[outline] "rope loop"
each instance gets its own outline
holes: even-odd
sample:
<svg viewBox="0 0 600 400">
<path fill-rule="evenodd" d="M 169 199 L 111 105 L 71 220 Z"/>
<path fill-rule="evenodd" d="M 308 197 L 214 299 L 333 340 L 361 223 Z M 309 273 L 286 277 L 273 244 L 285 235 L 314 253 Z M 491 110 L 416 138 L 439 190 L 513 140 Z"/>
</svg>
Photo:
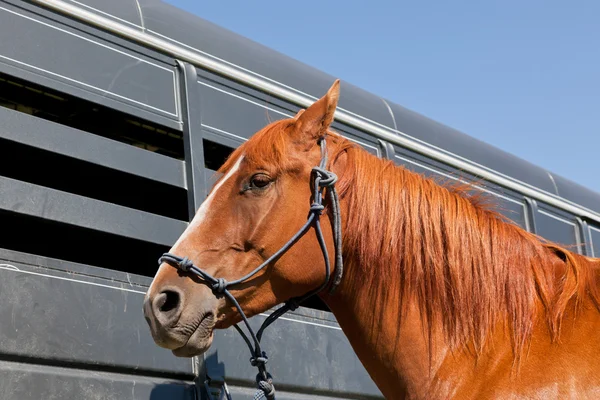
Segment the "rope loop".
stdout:
<svg viewBox="0 0 600 400">
<path fill-rule="evenodd" d="M 221 294 L 222 292 L 223 294 L 226 289 L 227 285 L 227 281 L 223 278 L 217 278 L 215 283 L 213 284 L 212 285 L 212 290 L 217 293 Z"/>
<path fill-rule="evenodd" d="M 317 184 L 321 187 L 331 187 L 337 182 L 338 178 L 336 174 L 332 172 L 318 166 L 316 166 L 311 169 L 320 178 Z"/>
<path fill-rule="evenodd" d="M 189 258 L 185 257 L 177 264 L 179 264 L 179 268 L 184 272 L 188 272 L 194 264 L 193 263 Z"/>
<path fill-rule="evenodd" d="M 267 373 L 266 378 L 262 373 L 258 373 L 256 377 L 256 381 L 258 389 L 259 389 L 255 395 L 253 399 L 256 400 L 264 399 L 265 398 L 269 400 L 275 400 L 275 389 L 273 384 L 271 375 Z"/>
</svg>

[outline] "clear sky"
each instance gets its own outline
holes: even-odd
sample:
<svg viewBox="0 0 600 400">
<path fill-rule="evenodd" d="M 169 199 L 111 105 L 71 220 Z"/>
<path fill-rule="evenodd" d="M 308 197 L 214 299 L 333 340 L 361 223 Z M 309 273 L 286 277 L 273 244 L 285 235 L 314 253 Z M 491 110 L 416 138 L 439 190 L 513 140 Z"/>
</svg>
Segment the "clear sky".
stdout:
<svg viewBox="0 0 600 400">
<path fill-rule="evenodd" d="M 167 0 L 172 4 L 403 106 L 428 116 L 599 192 L 600 180 L 600 0 L 533 0 L 375 1 L 328 0 L 292 1 L 250 0 L 201 2 L 196 0 Z"/>
</svg>

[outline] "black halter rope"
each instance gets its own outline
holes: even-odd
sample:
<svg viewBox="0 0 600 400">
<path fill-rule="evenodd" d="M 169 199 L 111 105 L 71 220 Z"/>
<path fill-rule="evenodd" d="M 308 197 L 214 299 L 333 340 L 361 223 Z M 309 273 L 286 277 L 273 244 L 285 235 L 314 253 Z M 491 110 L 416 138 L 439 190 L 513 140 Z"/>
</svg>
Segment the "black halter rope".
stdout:
<svg viewBox="0 0 600 400">
<path fill-rule="evenodd" d="M 194 265 L 191 260 L 168 253 L 163 254 L 159 260 L 159 264 L 165 262 L 176 267 L 184 272 L 193 274 L 201 278 L 203 282 L 211 287 L 215 295 L 223 295 L 228 298 L 238 311 L 250 334 L 250 339 L 237 324 L 235 327 L 246 343 L 251 353 L 250 364 L 258 368 L 258 373 L 256 379 L 258 391 L 254 398 L 259 399 L 265 397 L 269 400 L 275 400 L 275 391 L 271 376 L 266 369 L 267 358 L 266 353 L 262 351 L 260 343 L 264 330 L 277 319 L 287 312 L 295 310 L 302 302 L 325 288 L 329 283 L 331 275 L 330 263 L 328 253 L 320 223 L 320 217 L 324 209 L 323 200 L 323 191 L 327 188 L 333 220 L 333 232 L 335 247 L 335 269 L 329 292 L 333 293 L 341 281 L 343 271 L 341 231 L 341 218 L 339 200 L 334 184 L 337 180 L 337 176 L 333 172 L 326 170 L 327 160 L 325 137 L 318 140 L 321 150 L 321 160 L 319 166 L 313 167 L 311 175 L 313 194 L 313 200 L 306 223 L 300 229 L 286 244 L 254 270 L 239 279 L 229 282 L 222 278 L 216 278 Z M 285 304 L 268 316 L 256 333 L 252 329 L 246 316 L 238 302 L 228 289 L 248 280 L 275 260 L 288 250 L 309 230 L 311 226 L 314 226 L 319 244 L 323 254 L 326 274 L 324 282 L 316 289 L 300 297 L 288 300 Z"/>
</svg>

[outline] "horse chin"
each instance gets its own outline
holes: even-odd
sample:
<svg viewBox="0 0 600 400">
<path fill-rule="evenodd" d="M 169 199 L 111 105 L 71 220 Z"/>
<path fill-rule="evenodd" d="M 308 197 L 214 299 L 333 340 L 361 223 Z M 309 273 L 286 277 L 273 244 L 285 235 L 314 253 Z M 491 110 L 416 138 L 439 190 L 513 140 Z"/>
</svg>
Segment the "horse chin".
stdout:
<svg viewBox="0 0 600 400">
<path fill-rule="evenodd" d="M 183 346 L 173 349 L 172 352 L 176 357 L 191 357 L 200 355 L 206 352 L 210 347 L 213 341 L 214 335 L 215 319 L 213 313 L 207 313 L 201 320 L 201 322 L 189 337 Z"/>
<path fill-rule="evenodd" d="M 175 356 L 188 358 L 201 355 L 208 351 L 213 341 L 214 335 L 212 327 L 208 328 L 199 327 L 189 338 L 185 345 L 184 345 L 171 351 Z"/>
</svg>

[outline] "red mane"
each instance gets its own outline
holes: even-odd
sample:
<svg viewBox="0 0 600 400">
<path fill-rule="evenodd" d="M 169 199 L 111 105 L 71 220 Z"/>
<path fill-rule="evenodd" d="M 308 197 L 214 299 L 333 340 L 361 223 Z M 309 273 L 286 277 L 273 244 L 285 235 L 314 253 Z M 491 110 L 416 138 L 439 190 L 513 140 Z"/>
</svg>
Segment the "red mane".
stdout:
<svg viewBox="0 0 600 400">
<path fill-rule="evenodd" d="M 348 204 L 348 214 L 343 216 L 346 224 L 344 243 L 345 252 L 358 258 L 362 273 L 356 278 L 376 288 L 375 281 L 387 278 L 386 290 L 400 290 L 403 305 L 408 304 L 407 298 L 415 299 L 431 333 L 435 321 L 441 321 L 443 331 L 451 347 L 474 345 L 475 351 L 480 352 L 487 338 L 498 322 L 505 322 L 510 331 L 517 358 L 531 335 L 538 314 L 537 299 L 543 304 L 547 325 L 554 340 L 559 339 L 561 319 L 570 305 L 576 305 L 588 295 L 600 307 L 598 288 L 600 264 L 553 243 L 549 243 L 511 223 L 503 216 L 468 193 L 469 186 L 442 186 L 433 180 L 378 158 L 361 149 L 354 147 L 347 150 L 347 167 L 339 182 L 340 195 Z M 385 294 L 380 294 L 381 300 L 385 301 Z"/>
</svg>

